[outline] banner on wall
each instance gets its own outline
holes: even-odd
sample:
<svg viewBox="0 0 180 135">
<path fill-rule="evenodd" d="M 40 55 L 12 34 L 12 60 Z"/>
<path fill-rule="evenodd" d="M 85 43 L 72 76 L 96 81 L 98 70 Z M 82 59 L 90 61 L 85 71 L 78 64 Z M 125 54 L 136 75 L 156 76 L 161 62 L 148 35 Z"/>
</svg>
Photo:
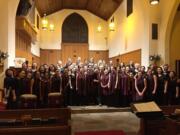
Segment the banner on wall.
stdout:
<svg viewBox="0 0 180 135">
<path fill-rule="evenodd" d="M 18 68 L 22 68 L 22 64 L 25 62 L 26 62 L 26 58 L 17 58 L 19 57 L 15 58 L 14 63 L 15 61 L 15 67 Z"/>
</svg>

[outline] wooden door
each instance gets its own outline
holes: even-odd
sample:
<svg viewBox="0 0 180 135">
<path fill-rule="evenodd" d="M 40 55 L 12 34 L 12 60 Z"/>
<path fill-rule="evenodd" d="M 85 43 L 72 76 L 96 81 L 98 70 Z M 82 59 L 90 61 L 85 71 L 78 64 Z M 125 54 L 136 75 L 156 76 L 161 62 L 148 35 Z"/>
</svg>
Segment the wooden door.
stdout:
<svg viewBox="0 0 180 135">
<path fill-rule="evenodd" d="M 74 61 L 72 62 L 76 62 L 77 58 L 77 57 L 81 57 L 81 60 L 84 61 L 86 59 L 88 59 L 88 44 L 86 43 L 62 43 L 62 60 L 64 64 L 66 63 L 68 58 L 70 58 Z"/>
</svg>

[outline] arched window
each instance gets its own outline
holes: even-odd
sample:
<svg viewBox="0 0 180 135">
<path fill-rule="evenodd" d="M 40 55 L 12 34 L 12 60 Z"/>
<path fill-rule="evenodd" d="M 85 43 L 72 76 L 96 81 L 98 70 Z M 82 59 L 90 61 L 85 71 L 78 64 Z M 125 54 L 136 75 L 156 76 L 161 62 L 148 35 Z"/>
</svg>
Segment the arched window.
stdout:
<svg viewBox="0 0 180 135">
<path fill-rule="evenodd" d="M 86 21 L 79 15 L 80 14 L 74 13 L 70 15 L 64 20 L 62 28 L 62 42 L 65 43 L 88 43 L 88 27 Z"/>
</svg>

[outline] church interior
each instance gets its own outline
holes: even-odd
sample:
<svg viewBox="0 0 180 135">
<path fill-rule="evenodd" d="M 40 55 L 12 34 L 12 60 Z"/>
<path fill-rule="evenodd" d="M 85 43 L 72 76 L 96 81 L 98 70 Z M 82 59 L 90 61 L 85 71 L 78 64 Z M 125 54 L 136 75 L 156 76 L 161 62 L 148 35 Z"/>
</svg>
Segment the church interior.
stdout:
<svg viewBox="0 0 180 135">
<path fill-rule="evenodd" d="M 180 0 L 0 0 L 0 16 L 1 20 L 0 29 L 0 134 L 7 135 L 29 135 L 33 134 L 48 135 L 159 135 L 179 135 L 180 121 L 180 14 Z"/>
</svg>

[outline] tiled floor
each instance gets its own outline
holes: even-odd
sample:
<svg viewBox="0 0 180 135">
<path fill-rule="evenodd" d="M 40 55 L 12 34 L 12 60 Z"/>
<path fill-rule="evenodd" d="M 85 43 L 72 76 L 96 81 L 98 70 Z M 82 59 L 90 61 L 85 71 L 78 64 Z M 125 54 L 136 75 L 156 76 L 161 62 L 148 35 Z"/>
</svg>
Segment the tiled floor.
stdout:
<svg viewBox="0 0 180 135">
<path fill-rule="evenodd" d="M 76 132 L 87 131 L 92 131 L 117 130 L 122 130 L 128 134 L 126 135 L 129 135 L 129 133 L 137 133 L 137 132 L 139 128 L 139 120 L 135 115 L 130 112 L 125 111 L 119 112 L 120 111 L 116 112 L 117 111 L 112 112 L 104 111 L 106 112 L 92 113 L 76 113 L 72 114 L 72 135 Z M 97 107 L 91 107 L 88 109 L 97 109 Z M 108 108 L 104 107 L 103 109 L 108 110 Z M 103 108 L 100 108 L 98 109 L 102 109 Z M 77 107 L 76 109 L 78 109 Z"/>
</svg>

